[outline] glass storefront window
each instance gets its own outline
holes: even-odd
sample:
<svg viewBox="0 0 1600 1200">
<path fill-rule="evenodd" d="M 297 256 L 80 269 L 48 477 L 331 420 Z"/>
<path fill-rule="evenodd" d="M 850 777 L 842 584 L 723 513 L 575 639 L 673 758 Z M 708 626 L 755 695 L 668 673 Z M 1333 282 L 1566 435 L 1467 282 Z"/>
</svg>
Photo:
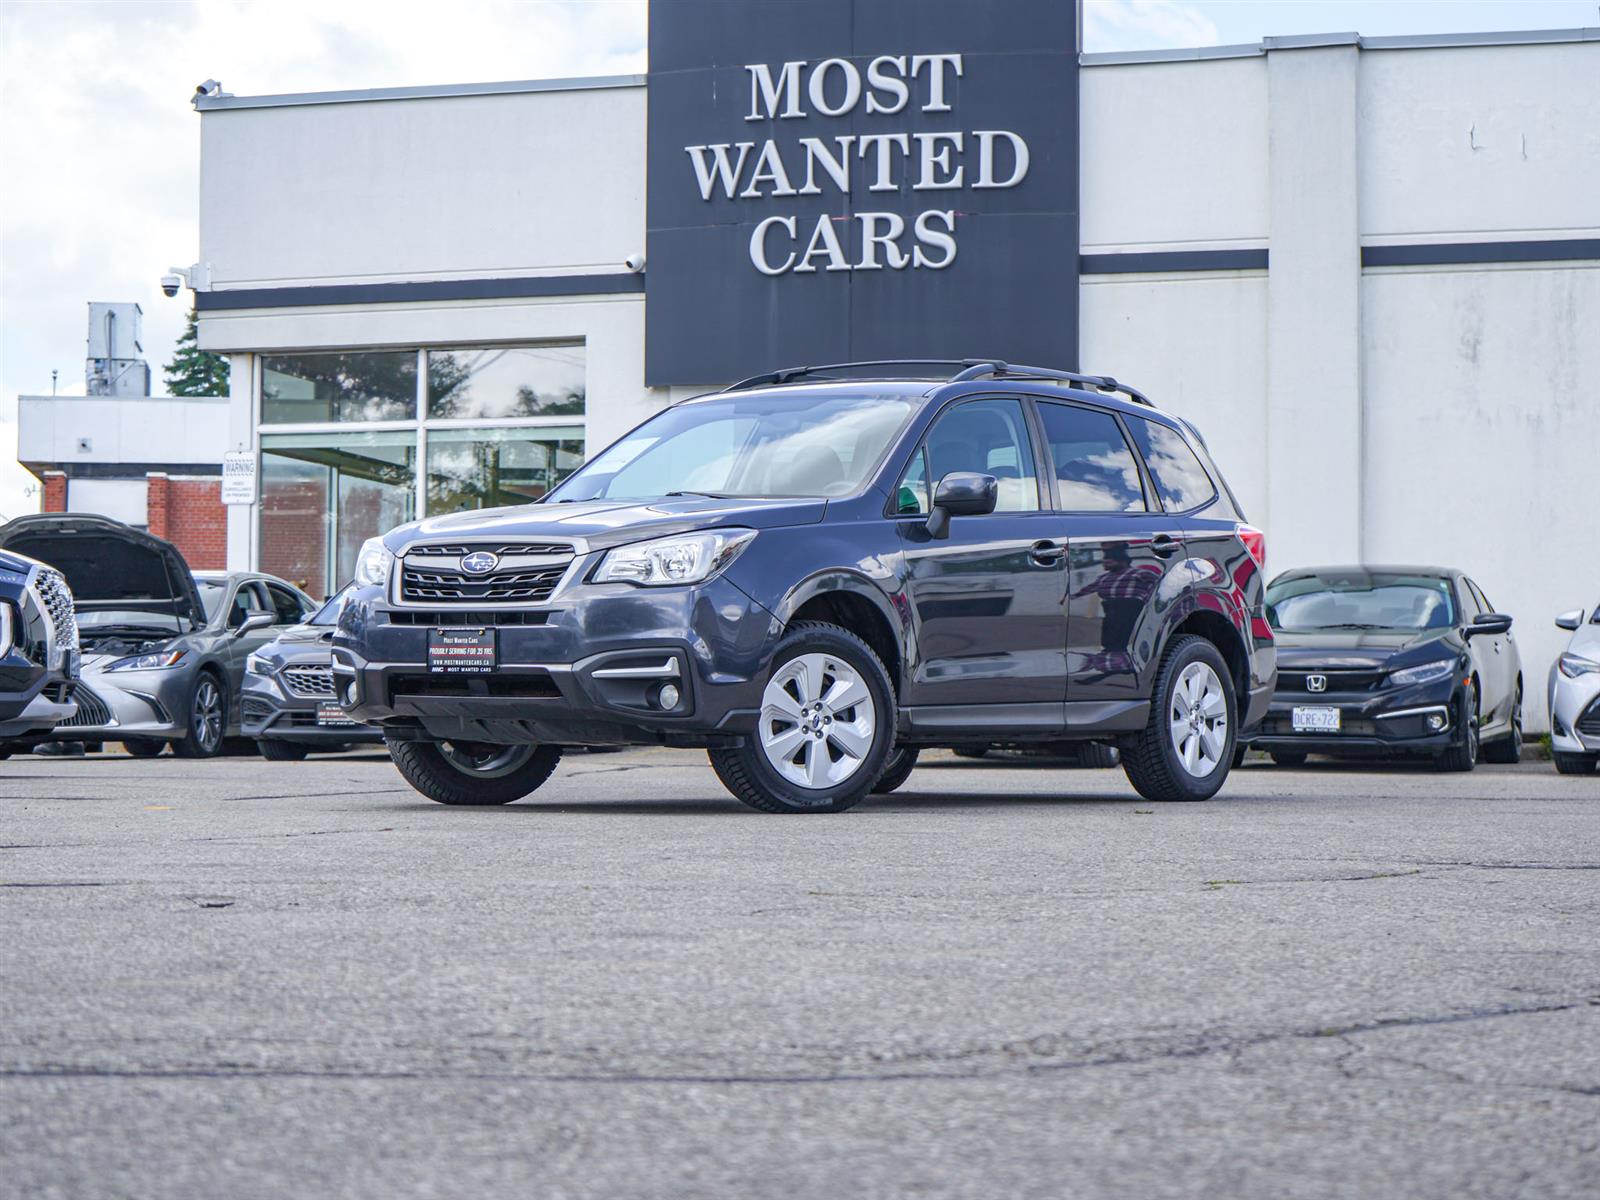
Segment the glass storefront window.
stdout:
<svg viewBox="0 0 1600 1200">
<path fill-rule="evenodd" d="M 315 598 L 327 596 L 350 578 L 361 542 L 414 518 L 417 434 L 410 431 L 262 435 L 260 569 L 291 581 Z"/>
<path fill-rule="evenodd" d="M 268 355 L 262 358 L 261 397 L 262 424 L 412 420 L 417 416 L 417 355 L 414 350 Z"/>
<path fill-rule="evenodd" d="M 431 429 L 426 439 L 427 511 L 430 516 L 456 511 L 528 503 L 540 498 L 584 462 L 584 435 L 579 425 L 500 429 Z"/>
<path fill-rule="evenodd" d="M 582 415 L 585 410 L 585 348 L 582 344 L 433 350 L 427 354 L 427 417 L 490 420 L 509 418 Z"/>
</svg>

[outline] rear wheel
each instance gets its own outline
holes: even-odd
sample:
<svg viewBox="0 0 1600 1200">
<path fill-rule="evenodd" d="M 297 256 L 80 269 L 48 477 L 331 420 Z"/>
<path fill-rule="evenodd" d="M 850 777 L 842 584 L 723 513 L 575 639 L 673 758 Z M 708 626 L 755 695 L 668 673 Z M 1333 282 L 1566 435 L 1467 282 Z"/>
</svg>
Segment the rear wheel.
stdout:
<svg viewBox="0 0 1600 1200">
<path fill-rule="evenodd" d="M 979 743 L 952 746 L 952 751 L 956 756 L 971 759 L 982 759 L 987 755 L 990 749 L 989 744 Z"/>
<path fill-rule="evenodd" d="M 889 757 L 882 773 L 871 789 L 872 794 L 886 794 L 894 792 L 909 778 L 917 763 L 919 751 L 916 747 L 896 748 Z"/>
<path fill-rule="evenodd" d="M 167 742 L 158 739 L 148 738 L 130 738 L 124 740 L 122 744 L 126 752 L 131 756 L 135 758 L 145 759 L 157 757 L 167 748 Z"/>
<path fill-rule="evenodd" d="M 1099 742 L 1079 742 L 1078 755 L 1080 765 L 1085 768 L 1098 769 L 1108 769 L 1118 766 L 1121 760 L 1119 751 L 1113 746 Z"/>
<path fill-rule="evenodd" d="M 467 806 L 506 804 L 528 796 L 548 779 L 561 757 L 560 747 L 543 745 L 506 745 L 460 741 L 424 742 L 386 739 L 390 755 L 403 777 L 424 796 L 441 804 Z"/>
<path fill-rule="evenodd" d="M 279 762 L 304 760 L 310 751 L 306 745 L 281 739 L 259 739 L 257 743 L 261 755 L 265 760 Z"/>
<path fill-rule="evenodd" d="M 749 806 L 771 813 L 838 812 L 858 803 L 882 777 L 891 753 L 895 720 L 893 691 L 881 660 L 861 638 L 835 625 L 805 622 L 797 625 L 779 642 L 764 692 L 757 730 L 736 747 L 711 749 L 708 754 L 713 768 L 727 789 Z"/>
<path fill-rule="evenodd" d="M 1140 794 L 1151 801 L 1201 801 L 1215 795 L 1231 770 L 1235 736 L 1235 701 L 1227 666 L 1216 646 L 1199 636 L 1182 636 L 1169 647 L 1154 684 L 1149 722 L 1123 754 L 1123 765 L 1129 779 Z"/>
<path fill-rule="evenodd" d="M 1600 763 L 1600 755 L 1588 754 L 1576 754 L 1559 751 L 1553 751 L 1553 757 L 1555 766 L 1558 773 L 1566 775 L 1589 775 L 1594 773 Z"/>
<path fill-rule="evenodd" d="M 1297 768 L 1305 765 L 1308 755 L 1303 752 L 1280 752 L 1274 751 L 1269 754 L 1276 766 L 1287 768 Z"/>
<path fill-rule="evenodd" d="M 1523 741 L 1523 699 L 1521 686 L 1519 683 L 1513 707 L 1510 731 L 1505 736 L 1482 746 L 1483 761 L 1500 764 L 1513 764 L 1521 761 Z"/>
<path fill-rule="evenodd" d="M 187 723 L 187 737 L 173 742 L 174 753 L 184 758 L 210 758 L 219 755 L 223 748 L 227 714 L 226 701 L 219 678 L 208 670 L 199 675 L 190 696 Z"/>
</svg>

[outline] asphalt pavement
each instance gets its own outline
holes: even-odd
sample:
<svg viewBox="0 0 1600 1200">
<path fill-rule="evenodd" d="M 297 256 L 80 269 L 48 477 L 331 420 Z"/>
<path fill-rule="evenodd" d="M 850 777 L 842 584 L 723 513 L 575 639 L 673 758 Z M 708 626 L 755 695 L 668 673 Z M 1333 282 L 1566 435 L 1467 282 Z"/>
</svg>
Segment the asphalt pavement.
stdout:
<svg viewBox="0 0 1600 1200">
<path fill-rule="evenodd" d="M 834 816 L 768 817 L 733 802 L 695 752 L 572 755 L 532 800 L 501 809 L 449 809 L 421 800 L 376 753 L 289 762 L 14 758 L 0 764 L 0 1192 L 17 1197 L 993 1197 L 1594 1197 L 1600 1190 L 1600 779 L 1559 778 L 1547 763 L 1448 776 L 1422 769 L 1245 766 L 1213 802 L 1159 806 L 1140 800 L 1120 773 L 930 756 L 900 793 Z"/>
</svg>

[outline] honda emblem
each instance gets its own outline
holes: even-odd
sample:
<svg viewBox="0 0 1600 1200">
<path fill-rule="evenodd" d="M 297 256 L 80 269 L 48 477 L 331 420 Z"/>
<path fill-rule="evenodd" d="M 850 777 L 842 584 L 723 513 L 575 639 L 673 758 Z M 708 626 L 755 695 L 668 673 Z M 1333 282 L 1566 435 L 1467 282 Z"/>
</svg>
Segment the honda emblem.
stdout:
<svg viewBox="0 0 1600 1200">
<path fill-rule="evenodd" d="M 1308 674 L 1306 677 L 1306 686 L 1308 691 L 1314 693 L 1320 693 L 1325 692 L 1327 685 L 1327 677 L 1322 674 Z"/>
</svg>

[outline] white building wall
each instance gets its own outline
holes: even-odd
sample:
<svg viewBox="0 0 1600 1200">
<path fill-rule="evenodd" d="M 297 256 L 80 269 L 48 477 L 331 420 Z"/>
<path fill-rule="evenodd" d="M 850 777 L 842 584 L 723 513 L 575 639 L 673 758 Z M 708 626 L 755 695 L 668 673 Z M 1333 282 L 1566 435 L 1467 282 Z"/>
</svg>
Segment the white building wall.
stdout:
<svg viewBox="0 0 1600 1200">
<path fill-rule="evenodd" d="M 217 467 L 227 446 L 229 401 L 219 397 L 147 397 L 19 396 L 17 460 L 63 464 L 190 463 Z"/>
</svg>

